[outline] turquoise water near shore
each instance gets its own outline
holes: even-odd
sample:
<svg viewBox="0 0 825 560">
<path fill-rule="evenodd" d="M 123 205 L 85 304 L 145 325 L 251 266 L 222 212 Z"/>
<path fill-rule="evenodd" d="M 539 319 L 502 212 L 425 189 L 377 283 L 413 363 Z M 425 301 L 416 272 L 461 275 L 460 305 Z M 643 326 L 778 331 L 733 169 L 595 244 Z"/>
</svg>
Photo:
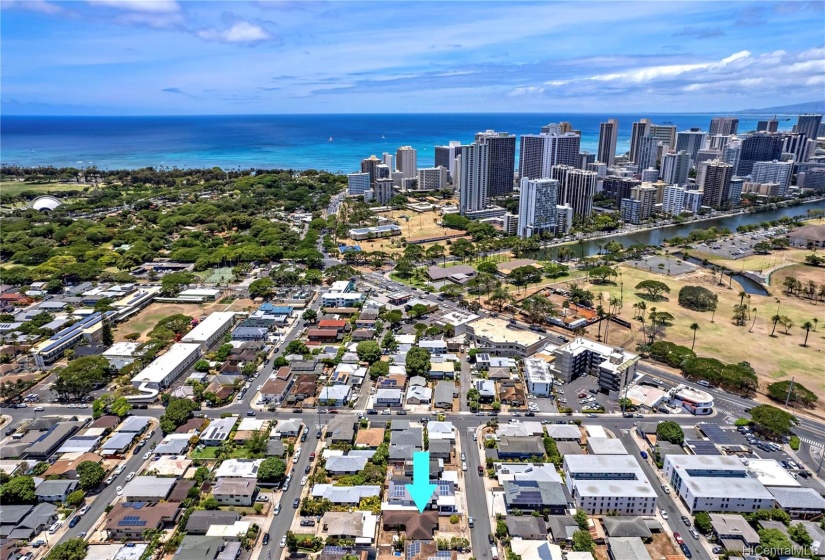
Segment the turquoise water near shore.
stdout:
<svg viewBox="0 0 825 560">
<path fill-rule="evenodd" d="M 46 117 L 2 116 L 0 120 L 0 162 L 11 165 L 34 166 L 43 165 L 85 167 L 93 165 L 103 169 L 158 167 L 204 168 L 218 166 L 225 169 L 250 168 L 322 169 L 334 172 L 351 172 L 358 169 L 360 160 L 372 154 L 394 153 L 399 146 L 410 145 L 417 149 L 419 167 L 432 166 L 435 146 L 446 144 L 451 140 L 471 143 L 476 132 L 489 129 L 517 134 L 539 133 L 542 125 L 552 122 L 567 121 L 582 132 L 582 150 L 596 152 L 600 123 L 610 118 L 619 118 L 620 134 L 617 150 L 621 154 L 628 150 L 632 122 L 648 116 L 655 124 L 675 124 L 678 131 L 697 126 L 707 131 L 712 114 L 593 114 L 513 113 L 509 114 L 372 114 L 149 117 Z M 740 115 L 740 131 L 754 130 L 758 121 L 772 115 Z M 780 129 L 790 129 L 797 119 L 780 116 Z"/>
</svg>

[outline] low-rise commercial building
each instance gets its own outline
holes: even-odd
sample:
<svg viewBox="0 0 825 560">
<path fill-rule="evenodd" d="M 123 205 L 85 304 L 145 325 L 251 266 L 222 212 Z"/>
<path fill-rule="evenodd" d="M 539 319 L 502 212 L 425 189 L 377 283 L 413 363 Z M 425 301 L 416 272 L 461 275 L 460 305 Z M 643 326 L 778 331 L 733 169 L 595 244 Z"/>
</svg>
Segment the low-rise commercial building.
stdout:
<svg viewBox="0 0 825 560">
<path fill-rule="evenodd" d="M 656 511 L 657 494 L 633 455 L 565 455 L 563 465 L 566 483 L 571 494 L 579 507 L 590 514 L 599 515 L 615 512 L 621 515 L 653 515 Z"/>
<path fill-rule="evenodd" d="M 202 350 L 200 344 L 188 343 L 176 343 L 171 346 L 168 351 L 156 359 L 139 373 L 132 378 L 132 384 L 139 389 L 143 387 L 157 391 L 167 388 L 201 356 Z"/>
<path fill-rule="evenodd" d="M 400 226 L 393 224 L 392 224 L 360 228 L 354 228 L 349 230 L 349 237 L 353 240 L 359 240 L 379 238 L 401 235 L 402 232 Z"/>
<path fill-rule="evenodd" d="M 466 325 L 466 336 L 468 341 L 474 343 L 478 351 L 501 356 L 518 357 L 523 358 L 531 356 L 540 350 L 546 344 L 546 337 L 542 334 L 527 330 L 513 328 L 505 320 L 489 317 L 483 317 L 471 322 Z"/>
<path fill-rule="evenodd" d="M 664 475 L 692 514 L 698 511 L 717 512 L 752 512 L 759 509 L 772 507 L 774 502 L 773 496 L 741 460 L 734 456 L 712 455 L 667 455 L 664 459 Z"/>
<path fill-rule="evenodd" d="M 551 394 L 553 386 L 554 377 L 550 372 L 549 364 L 544 359 L 524 359 L 524 375 L 528 390 L 531 395 L 547 397 Z"/>
<path fill-rule="evenodd" d="M 199 344 L 204 353 L 227 333 L 234 323 L 235 317 L 234 312 L 213 312 L 203 321 L 195 327 L 181 339 L 182 342 Z"/>
<path fill-rule="evenodd" d="M 708 392 L 689 387 L 682 383 L 669 391 L 669 398 L 671 405 L 680 406 L 689 412 L 695 415 L 707 415 L 713 412 L 714 399 Z"/>
<path fill-rule="evenodd" d="M 640 360 L 640 356 L 626 351 L 620 347 L 614 347 L 580 337 L 578 337 L 553 350 L 553 354 L 556 358 L 551 367 L 551 372 L 567 382 L 580 376 L 591 374 L 597 377 L 600 390 L 616 397 L 635 376 L 637 362 Z"/>
</svg>

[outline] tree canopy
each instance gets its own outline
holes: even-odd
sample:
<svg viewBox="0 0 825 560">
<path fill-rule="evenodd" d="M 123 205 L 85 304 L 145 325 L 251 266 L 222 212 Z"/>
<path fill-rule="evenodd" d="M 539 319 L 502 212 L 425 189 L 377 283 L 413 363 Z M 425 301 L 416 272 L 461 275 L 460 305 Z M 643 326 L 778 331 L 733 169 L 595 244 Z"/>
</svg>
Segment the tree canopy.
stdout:
<svg viewBox="0 0 825 560">
<path fill-rule="evenodd" d="M 286 464 L 282 459 L 275 457 L 268 457 L 262 462 L 257 474 L 257 479 L 261 482 L 275 482 L 281 480 L 285 477 L 286 469 Z"/>
<path fill-rule="evenodd" d="M 685 286 L 680 289 L 678 296 L 678 302 L 680 306 L 693 310 L 704 312 L 716 310 L 718 302 L 718 296 L 708 289 L 701 286 Z"/>
<path fill-rule="evenodd" d="M 37 498 L 35 494 L 35 486 L 34 479 L 30 476 L 22 475 L 13 477 L 0 486 L 0 503 L 7 505 L 14 505 L 33 504 L 37 503 Z"/>
<path fill-rule="evenodd" d="M 83 461 L 77 465 L 76 470 L 78 477 L 78 484 L 80 488 L 87 491 L 98 487 L 105 478 L 105 471 L 101 465 L 93 461 Z"/>
<path fill-rule="evenodd" d="M 194 412 L 200 409 L 200 405 L 188 399 L 184 398 L 171 397 L 168 402 L 165 412 L 160 418 L 160 427 L 164 434 L 168 434 L 189 420 Z"/>
<path fill-rule="evenodd" d="M 658 424 L 656 432 L 658 438 L 680 446 L 684 441 L 684 432 L 680 425 L 672 421 L 663 421 Z"/>
<path fill-rule="evenodd" d="M 663 282 L 655 280 L 643 280 L 636 285 L 635 289 L 644 293 L 648 299 L 653 301 L 658 300 L 663 293 L 670 293 L 670 287 Z"/>
<path fill-rule="evenodd" d="M 84 560 L 87 554 L 89 545 L 83 538 L 72 538 L 63 543 L 55 545 L 53 547 L 45 558 L 45 560 Z"/>
<path fill-rule="evenodd" d="M 381 356 L 381 349 L 378 343 L 370 340 L 371 341 L 362 341 L 357 344 L 356 350 L 359 360 L 367 362 L 371 364 L 378 361 Z"/>
<path fill-rule="evenodd" d="M 100 356 L 88 356 L 75 359 L 57 372 L 57 378 L 52 389 L 62 397 L 80 399 L 90 394 L 95 388 L 103 383 L 105 373 L 109 367 L 109 361 Z"/>
<path fill-rule="evenodd" d="M 425 349 L 420 347 L 413 347 L 408 352 L 406 356 L 406 365 L 407 375 L 411 377 L 419 375 L 427 377 L 429 375 L 431 364 L 429 352 Z"/>
<path fill-rule="evenodd" d="M 776 407 L 769 405 L 760 405 L 752 408 L 750 412 L 752 420 L 757 429 L 770 436 L 777 437 L 790 434 L 794 426 L 798 425 L 799 421 L 795 416 Z"/>
<path fill-rule="evenodd" d="M 767 390 L 768 396 L 772 399 L 784 403 L 788 397 L 789 390 L 791 391 L 789 403 L 798 403 L 806 407 L 811 407 L 818 401 L 818 397 L 814 392 L 797 382 L 793 382 L 793 387 L 791 390 L 791 381 L 782 381 L 767 385 Z"/>
</svg>

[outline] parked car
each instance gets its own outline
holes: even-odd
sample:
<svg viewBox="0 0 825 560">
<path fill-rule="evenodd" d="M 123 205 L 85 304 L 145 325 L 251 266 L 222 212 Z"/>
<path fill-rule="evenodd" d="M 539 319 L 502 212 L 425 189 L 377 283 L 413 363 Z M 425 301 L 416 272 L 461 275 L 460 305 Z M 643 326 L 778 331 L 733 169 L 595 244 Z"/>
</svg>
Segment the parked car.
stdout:
<svg viewBox="0 0 825 560">
<path fill-rule="evenodd" d="M 285 536 L 283 536 L 280 541 L 279 544 L 280 547 L 283 548 L 286 546 L 287 537 Z"/>
<path fill-rule="evenodd" d="M 692 528 L 691 527 L 690 532 L 691 535 L 694 539 L 699 540 L 700 536 L 698 532 L 695 528 Z"/>
<path fill-rule="evenodd" d="M 316 523 L 315 524 L 315 520 L 311 519 L 304 519 L 300 521 L 300 525 L 303 526 L 310 527 L 314 527 Z"/>
<path fill-rule="evenodd" d="M 484 474 L 484 470 L 482 466 L 480 464 L 477 468 L 479 476 Z"/>
<path fill-rule="evenodd" d="M 468 517 L 468 525 L 470 528 L 474 527 L 474 518 L 472 517 Z"/>
<path fill-rule="evenodd" d="M 132 471 L 134 472 L 131 472 L 127 475 L 126 480 L 128 482 L 132 480 L 136 475 L 136 472 Z"/>
<path fill-rule="evenodd" d="M 281 509 L 281 505 L 280 502 L 276 504 L 274 509 L 273 511 L 274 515 L 278 515 L 279 514 Z"/>
<path fill-rule="evenodd" d="M 86 514 L 87 513 L 89 509 L 89 505 L 84 505 L 77 511 L 77 515 L 80 516 L 82 516 Z"/>
<path fill-rule="evenodd" d="M 120 496 L 123 494 L 123 487 L 121 486 L 117 486 L 116 491 L 117 495 Z"/>
<path fill-rule="evenodd" d="M 691 523 L 690 517 L 682 515 L 684 516 L 681 517 L 682 522 L 687 526 L 690 527 Z"/>
<path fill-rule="evenodd" d="M 641 451 L 640 454 L 643 459 L 647 459 L 648 458 L 648 454 L 644 451 Z"/>
<path fill-rule="evenodd" d="M 674 539 L 678 544 L 682 545 L 684 542 L 684 541 L 679 532 L 674 532 L 673 537 L 674 535 Z"/>
<path fill-rule="evenodd" d="M 295 498 L 293 502 L 293 508 L 297 510 L 300 504 L 300 500 L 299 498 Z"/>
<path fill-rule="evenodd" d="M 80 516 L 75 515 L 69 522 L 69 528 L 73 528 L 74 527 L 78 524 L 80 520 Z"/>
<path fill-rule="evenodd" d="M 270 535 L 267 533 L 266 532 L 263 536 L 262 543 L 264 546 L 269 544 L 270 539 Z"/>
<path fill-rule="evenodd" d="M 467 464 L 468 463 L 464 462 L 462 464 L 462 469 L 463 471 L 467 471 L 468 469 Z"/>
<path fill-rule="evenodd" d="M 685 557 L 689 559 L 692 558 L 692 554 L 690 550 L 687 546 L 687 545 L 683 543 L 683 544 L 679 545 Z"/>
<path fill-rule="evenodd" d="M 666 510 L 662 509 L 660 509 L 660 514 L 663 519 L 667 520 L 669 517 L 669 516 Z"/>
<path fill-rule="evenodd" d="M 524 416 L 529 417 L 534 417 L 536 416 L 535 412 L 531 411 L 528 412 L 524 414 L 526 415 Z"/>
</svg>

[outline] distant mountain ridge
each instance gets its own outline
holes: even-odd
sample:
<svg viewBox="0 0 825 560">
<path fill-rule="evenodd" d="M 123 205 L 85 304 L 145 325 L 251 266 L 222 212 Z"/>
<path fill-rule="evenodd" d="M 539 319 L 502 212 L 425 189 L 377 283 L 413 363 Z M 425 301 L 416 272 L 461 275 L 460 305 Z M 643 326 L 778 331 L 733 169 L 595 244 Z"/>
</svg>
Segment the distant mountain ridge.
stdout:
<svg viewBox="0 0 825 560">
<path fill-rule="evenodd" d="M 771 113 L 780 114 L 821 113 L 825 112 L 825 100 L 820 101 L 814 101 L 787 105 L 753 109 L 746 109 L 739 112 L 741 113 L 748 113 L 767 114 Z"/>
</svg>

